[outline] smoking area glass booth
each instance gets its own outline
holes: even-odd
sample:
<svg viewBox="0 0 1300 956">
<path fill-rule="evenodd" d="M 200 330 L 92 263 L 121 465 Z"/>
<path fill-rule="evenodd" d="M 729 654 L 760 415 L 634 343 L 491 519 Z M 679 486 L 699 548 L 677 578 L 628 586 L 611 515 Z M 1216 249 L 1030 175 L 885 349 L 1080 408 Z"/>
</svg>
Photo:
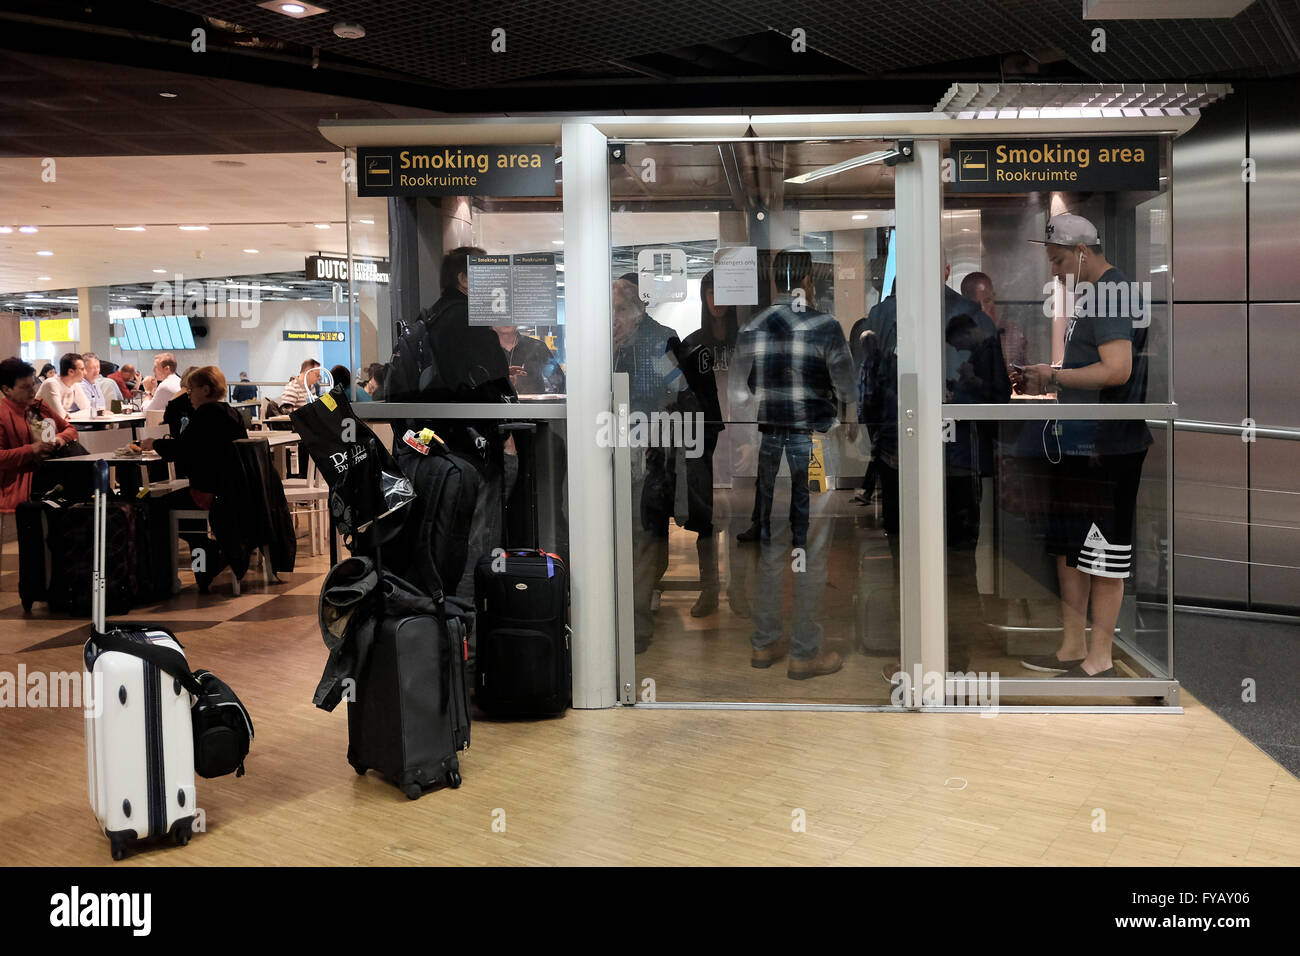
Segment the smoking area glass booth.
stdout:
<svg viewBox="0 0 1300 956">
<path fill-rule="evenodd" d="M 742 708 L 1178 710 L 1171 578 L 1173 420 L 1171 269 L 1171 142 L 1196 122 L 1196 109 L 999 111 L 925 114 L 483 118 L 321 123 L 322 134 L 344 150 L 350 257 L 348 302 L 378 302 L 373 330 L 354 319 L 360 361 L 386 362 L 401 331 L 442 295 L 444 254 L 469 246 L 467 264 L 470 325 L 492 328 L 519 396 L 516 402 L 367 402 L 357 412 L 400 438 L 412 421 L 536 422 L 535 470 L 541 545 L 570 564 L 574 707 L 697 706 Z M 1055 380 L 1100 316 L 1109 324 L 1089 362 L 1120 335 L 1125 372 L 1088 391 Z M 1113 619 L 1113 676 L 1074 676 L 1026 665 L 1086 636 L 1090 649 Z M 369 269 L 356 249 L 388 249 L 388 290 L 364 289 Z M 1081 547 L 1061 571 L 1059 528 L 1082 522 Z M 1048 233 L 1065 216 L 1092 224 L 1096 237 Z M 1078 611 L 1078 581 L 1094 585 L 1087 615 Z M 530 543 L 521 523 L 508 543 Z"/>
</svg>

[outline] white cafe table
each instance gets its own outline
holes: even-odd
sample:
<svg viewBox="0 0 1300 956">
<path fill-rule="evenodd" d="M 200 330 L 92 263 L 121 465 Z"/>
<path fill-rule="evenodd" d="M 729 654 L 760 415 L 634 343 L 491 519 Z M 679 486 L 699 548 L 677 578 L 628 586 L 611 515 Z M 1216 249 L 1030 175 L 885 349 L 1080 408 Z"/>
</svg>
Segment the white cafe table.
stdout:
<svg viewBox="0 0 1300 956">
<path fill-rule="evenodd" d="M 111 414 L 93 416 L 84 416 L 76 412 L 69 419 L 70 423 L 80 432 L 85 431 L 97 431 L 124 428 L 130 428 L 133 442 L 137 439 L 137 429 L 146 424 L 146 415 L 142 411 L 133 413 Z"/>
</svg>

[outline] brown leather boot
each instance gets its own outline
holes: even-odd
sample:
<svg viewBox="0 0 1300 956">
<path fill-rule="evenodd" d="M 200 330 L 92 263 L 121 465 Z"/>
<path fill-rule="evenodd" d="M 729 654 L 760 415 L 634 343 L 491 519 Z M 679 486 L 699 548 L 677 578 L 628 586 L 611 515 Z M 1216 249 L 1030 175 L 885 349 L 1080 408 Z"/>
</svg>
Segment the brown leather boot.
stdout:
<svg viewBox="0 0 1300 956">
<path fill-rule="evenodd" d="M 773 644 L 761 649 L 752 649 L 751 664 L 752 668 L 765 669 L 770 667 L 774 663 L 787 655 L 790 647 L 790 640 L 789 636 L 783 636 Z"/>
<path fill-rule="evenodd" d="M 791 658 L 788 663 L 788 678 L 799 680 L 832 674 L 840 670 L 843 665 L 843 661 L 839 653 L 823 647 L 815 658 L 804 660 Z"/>
</svg>

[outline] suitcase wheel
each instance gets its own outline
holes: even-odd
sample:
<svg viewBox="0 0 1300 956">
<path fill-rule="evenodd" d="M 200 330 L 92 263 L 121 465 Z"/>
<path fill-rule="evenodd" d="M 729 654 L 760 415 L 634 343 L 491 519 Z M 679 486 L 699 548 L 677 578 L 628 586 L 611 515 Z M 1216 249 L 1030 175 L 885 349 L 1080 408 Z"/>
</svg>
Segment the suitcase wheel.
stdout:
<svg viewBox="0 0 1300 956">
<path fill-rule="evenodd" d="M 125 841 L 113 838 L 110 838 L 110 850 L 111 856 L 114 861 L 120 861 L 124 859 L 125 855 Z"/>
<path fill-rule="evenodd" d="M 174 840 L 177 845 L 181 846 L 185 846 L 189 843 L 192 836 L 192 824 L 189 822 L 177 826 L 174 833 Z"/>
<path fill-rule="evenodd" d="M 423 790 L 419 783 L 413 782 L 402 786 L 402 790 L 409 800 L 418 800 L 423 794 Z"/>
<path fill-rule="evenodd" d="M 448 775 L 448 784 L 452 789 L 459 788 L 462 784 L 462 777 L 458 770 L 452 770 Z"/>
</svg>

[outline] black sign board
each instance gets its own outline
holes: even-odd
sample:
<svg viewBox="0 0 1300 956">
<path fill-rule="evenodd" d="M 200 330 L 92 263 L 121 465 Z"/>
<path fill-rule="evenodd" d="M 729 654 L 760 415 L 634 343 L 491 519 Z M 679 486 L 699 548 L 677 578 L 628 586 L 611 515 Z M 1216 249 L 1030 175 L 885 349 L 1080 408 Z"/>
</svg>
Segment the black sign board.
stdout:
<svg viewBox="0 0 1300 956">
<path fill-rule="evenodd" d="M 997 192 L 1024 193 L 1038 191 L 1101 192 L 1130 190 L 1155 191 L 1159 189 L 1159 137 L 1098 137 L 1085 139 L 1057 138 L 1013 139 L 990 141 L 953 141 L 950 158 L 954 161 L 949 189 L 954 192 L 990 193 Z"/>
<path fill-rule="evenodd" d="M 553 196 L 556 192 L 555 146 L 551 145 L 521 146 L 467 146 L 358 147 L 358 195 L 362 197 L 436 195 Z"/>
<path fill-rule="evenodd" d="M 344 282 L 348 281 L 348 261 L 346 257 L 320 254 L 306 257 L 304 275 L 307 280 Z M 384 284 L 389 282 L 389 260 L 360 259 L 354 258 L 357 282 L 373 282 Z"/>
</svg>

